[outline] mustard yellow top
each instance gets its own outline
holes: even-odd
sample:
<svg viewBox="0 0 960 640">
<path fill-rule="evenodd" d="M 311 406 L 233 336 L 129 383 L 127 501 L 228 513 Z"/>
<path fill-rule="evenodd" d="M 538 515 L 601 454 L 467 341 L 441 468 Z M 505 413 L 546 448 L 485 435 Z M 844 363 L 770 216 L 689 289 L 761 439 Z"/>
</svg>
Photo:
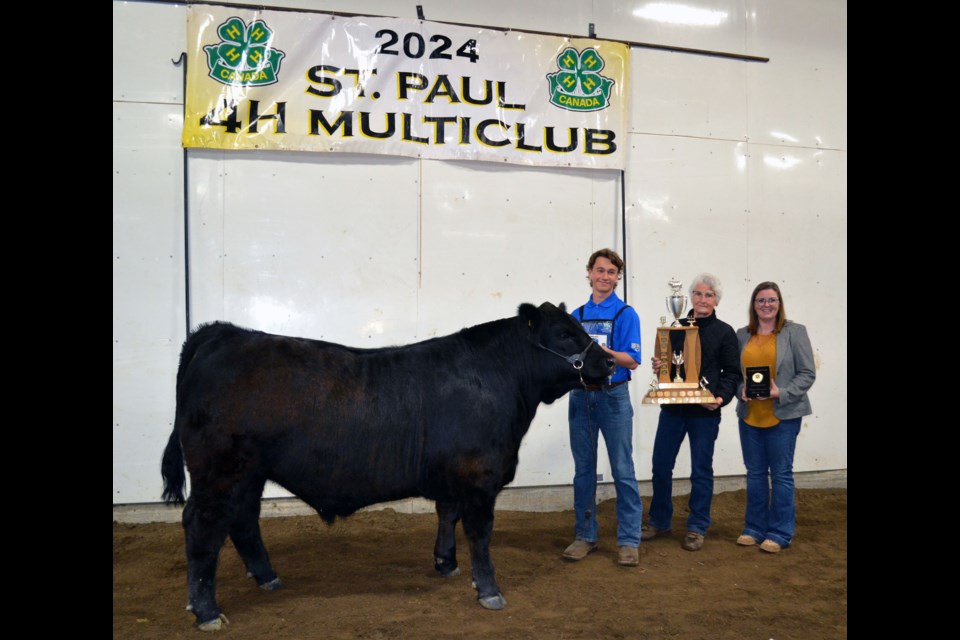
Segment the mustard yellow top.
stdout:
<svg viewBox="0 0 960 640">
<path fill-rule="evenodd" d="M 742 367 L 769 366 L 771 374 L 771 380 L 776 381 L 776 334 L 758 335 L 752 336 L 745 346 L 741 357 Z M 779 424 L 779 419 L 773 414 L 773 399 L 758 400 L 754 399 L 747 402 L 748 412 L 743 422 L 755 427 L 771 427 Z"/>
</svg>

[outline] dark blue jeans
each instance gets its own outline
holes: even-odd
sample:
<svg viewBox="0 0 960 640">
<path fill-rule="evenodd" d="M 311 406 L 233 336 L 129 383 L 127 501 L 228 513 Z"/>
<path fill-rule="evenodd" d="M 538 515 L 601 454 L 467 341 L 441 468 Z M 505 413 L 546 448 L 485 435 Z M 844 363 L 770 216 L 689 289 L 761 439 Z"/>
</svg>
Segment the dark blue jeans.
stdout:
<svg viewBox="0 0 960 640">
<path fill-rule="evenodd" d="M 742 533 L 761 541 L 768 538 L 786 549 L 790 544 L 795 531 L 795 487 L 792 469 L 796 442 L 800 430 L 801 418 L 781 420 L 778 425 L 766 428 L 756 428 L 739 419 L 740 440 L 743 458 L 747 473 L 747 499 L 744 529 Z"/>
<path fill-rule="evenodd" d="M 639 547 L 642 512 L 642 502 L 633 464 L 632 425 L 633 411 L 627 384 L 612 389 L 593 391 L 574 390 L 570 392 L 568 415 L 570 444 L 575 466 L 574 481 L 575 538 L 596 543 L 598 539 L 598 522 L 596 518 L 596 484 L 598 437 L 602 433 L 608 454 L 616 492 L 617 542 L 619 546 Z"/>
<path fill-rule="evenodd" d="M 652 460 L 652 475 L 653 495 L 649 512 L 649 524 L 659 529 L 671 529 L 673 512 L 672 493 L 673 470 L 684 437 L 689 436 L 691 462 L 691 491 L 688 504 L 690 512 L 686 524 L 687 531 L 705 535 L 711 523 L 710 514 L 714 483 L 712 461 L 721 417 L 718 409 L 716 417 L 688 417 L 661 410 L 654 445 Z"/>
</svg>

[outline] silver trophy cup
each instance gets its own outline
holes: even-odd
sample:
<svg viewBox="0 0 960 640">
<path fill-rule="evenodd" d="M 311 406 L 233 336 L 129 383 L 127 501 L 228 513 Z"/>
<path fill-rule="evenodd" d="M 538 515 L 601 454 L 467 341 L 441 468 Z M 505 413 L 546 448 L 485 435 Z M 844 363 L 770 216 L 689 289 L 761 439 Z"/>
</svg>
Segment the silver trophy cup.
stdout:
<svg viewBox="0 0 960 640">
<path fill-rule="evenodd" d="M 681 326 L 680 318 L 684 316 L 687 304 L 687 296 L 681 294 L 682 282 L 677 280 L 671 280 L 668 283 L 674 293 L 666 298 L 667 309 L 674 315 L 674 322 L 670 325 L 674 327 Z"/>
</svg>

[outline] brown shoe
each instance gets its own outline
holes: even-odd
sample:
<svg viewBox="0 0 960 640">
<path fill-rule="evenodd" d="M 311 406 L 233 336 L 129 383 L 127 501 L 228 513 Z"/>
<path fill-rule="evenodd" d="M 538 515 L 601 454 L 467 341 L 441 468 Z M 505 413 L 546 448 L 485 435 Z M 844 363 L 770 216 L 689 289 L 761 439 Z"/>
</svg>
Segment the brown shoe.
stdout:
<svg viewBox="0 0 960 640">
<path fill-rule="evenodd" d="M 638 547 L 620 546 L 618 554 L 618 564 L 625 566 L 639 566 L 639 556 Z"/>
<path fill-rule="evenodd" d="M 641 540 L 649 540 L 658 537 L 670 535 L 672 529 L 660 529 L 648 523 L 641 526 Z"/>
<path fill-rule="evenodd" d="M 736 544 L 742 546 L 754 546 L 758 544 L 758 541 L 750 535 L 745 534 L 738 537 Z"/>
<path fill-rule="evenodd" d="M 782 547 L 777 543 L 769 539 L 765 539 L 760 545 L 760 550 L 770 553 L 777 553 L 781 551 Z"/>
<path fill-rule="evenodd" d="M 597 543 L 593 542 L 588 542 L 584 540 L 577 539 L 563 551 L 563 557 L 570 560 L 577 561 L 583 559 L 590 553 L 597 549 Z"/>
<path fill-rule="evenodd" d="M 703 547 L 704 539 L 704 535 L 688 531 L 682 544 L 682 548 L 689 551 L 698 551 Z"/>
</svg>

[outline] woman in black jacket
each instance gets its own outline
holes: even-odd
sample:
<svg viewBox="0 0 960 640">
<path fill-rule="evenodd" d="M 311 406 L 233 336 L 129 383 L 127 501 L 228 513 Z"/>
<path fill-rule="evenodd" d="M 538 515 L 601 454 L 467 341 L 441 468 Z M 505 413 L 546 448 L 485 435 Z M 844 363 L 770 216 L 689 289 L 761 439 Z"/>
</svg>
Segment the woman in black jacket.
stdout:
<svg viewBox="0 0 960 640">
<path fill-rule="evenodd" d="M 675 463 L 684 438 L 689 435 L 691 462 L 691 490 L 685 537 L 681 547 L 690 551 L 701 550 L 709 524 L 714 482 L 712 461 L 721 418 L 720 409 L 734 398 L 740 378 L 739 348 L 734 328 L 716 317 L 715 311 L 722 294 L 722 286 L 717 276 L 703 272 L 693 280 L 689 290 L 692 310 L 680 323 L 688 326 L 692 317 L 698 327 L 701 354 L 700 373 L 706 387 L 716 399 L 717 403 L 691 404 L 662 404 L 652 455 L 652 476 L 653 494 L 647 522 L 640 533 L 644 541 L 671 532 L 673 511 L 672 498 L 672 480 Z M 659 372 L 661 361 L 653 357 L 654 374 Z"/>
</svg>

